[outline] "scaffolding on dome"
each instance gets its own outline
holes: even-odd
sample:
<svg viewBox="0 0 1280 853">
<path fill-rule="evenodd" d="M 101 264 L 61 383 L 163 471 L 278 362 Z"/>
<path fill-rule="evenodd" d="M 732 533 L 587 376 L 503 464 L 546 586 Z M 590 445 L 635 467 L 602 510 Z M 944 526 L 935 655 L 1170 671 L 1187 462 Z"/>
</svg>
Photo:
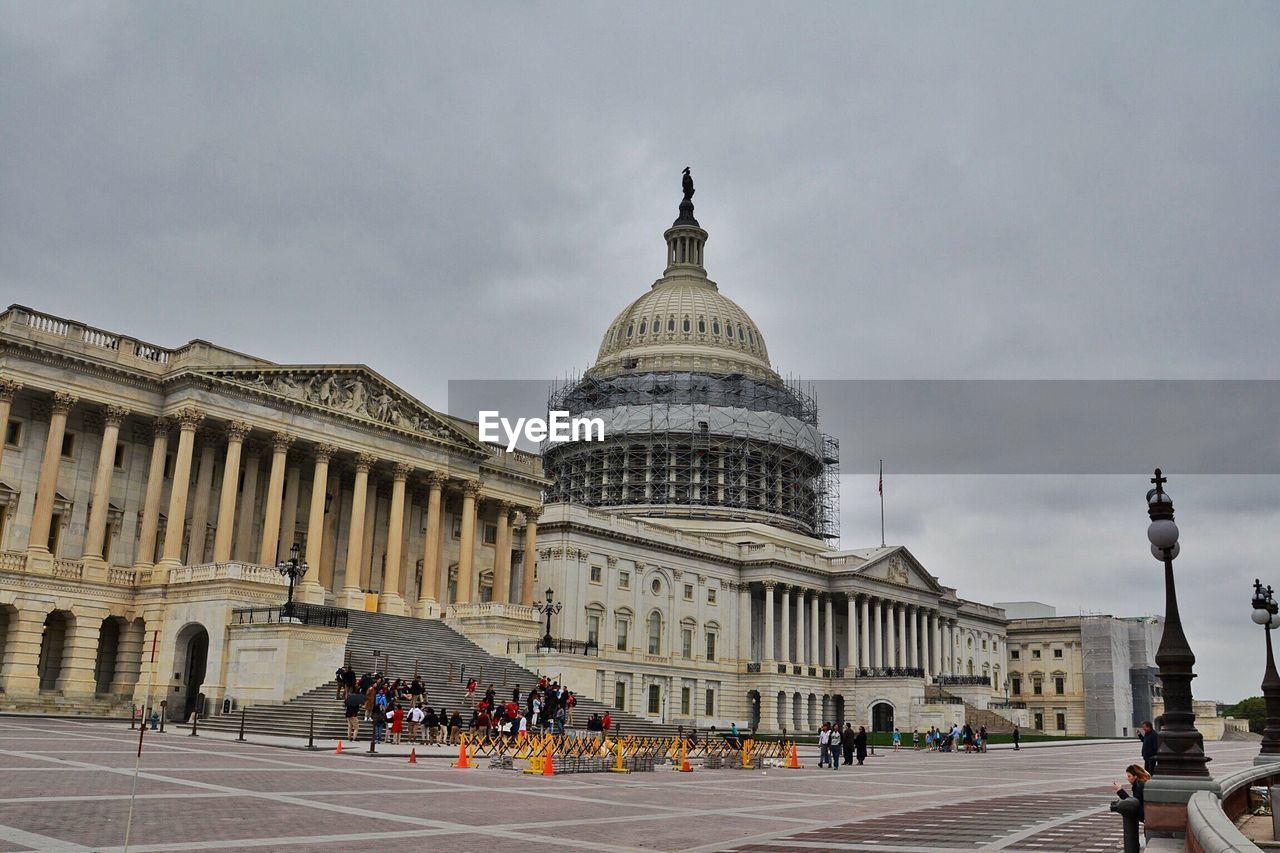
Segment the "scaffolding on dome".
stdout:
<svg viewBox="0 0 1280 853">
<path fill-rule="evenodd" d="M 617 509 L 643 515 L 751 521 L 771 524 L 821 538 L 838 538 L 839 523 L 838 440 L 817 430 L 817 403 L 798 383 L 770 384 L 738 375 L 648 374 L 606 378 L 571 379 L 550 393 L 548 410 L 570 412 L 573 417 L 600 417 L 605 423 L 605 441 L 543 443 L 544 472 L 553 482 L 543 500 Z"/>
</svg>

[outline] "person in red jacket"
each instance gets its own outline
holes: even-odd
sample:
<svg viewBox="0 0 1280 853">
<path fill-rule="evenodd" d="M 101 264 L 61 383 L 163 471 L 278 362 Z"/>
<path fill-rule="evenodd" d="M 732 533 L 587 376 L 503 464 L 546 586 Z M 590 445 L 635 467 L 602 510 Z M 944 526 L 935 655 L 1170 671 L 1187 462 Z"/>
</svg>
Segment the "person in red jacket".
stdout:
<svg viewBox="0 0 1280 853">
<path fill-rule="evenodd" d="M 602 720 L 602 729 L 606 734 L 611 730 L 612 722 L 611 715 L 607 710 Z"/>
<path fill-rule="evenodd" d="M 404 721 L 406 714 L 403 708 L 396 704 L 393 710 L 387 715 L 391 723 L 392 742 L 395 744 L 401 744 L 401 737 L 404 727 Z"/>
</svg>

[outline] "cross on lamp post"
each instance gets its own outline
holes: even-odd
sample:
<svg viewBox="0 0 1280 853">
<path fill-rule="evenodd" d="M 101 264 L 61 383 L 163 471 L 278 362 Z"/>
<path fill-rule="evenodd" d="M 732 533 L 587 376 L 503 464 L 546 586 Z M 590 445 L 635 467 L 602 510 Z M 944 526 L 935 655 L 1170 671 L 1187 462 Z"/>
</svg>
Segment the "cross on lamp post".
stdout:
<svg viewBox="0 0 1280 853">
<path fill-rule="evenodd" d="M 296 582 L 306 574 L 310 567 L 300 558 L 300 545 L 295 542 L 292 546 L 290 552 L 290 558 L 278 564 L 277 569 L 281 575 L 287 577 L 289 582 L 287 602 L 284 607 L 283 616 L 287 619 L 292 620 L 294 616 L 294 590 Z"/>
<path fill-rule="evenodd" d="M 1280 761 L 1280 677 L 1277 673 L 1273 652 L 1271 634 L 1273 628 L 1280 628 L 1280 607 L 1275 600 L 1271 586 L 1263 587 L 1259 580 L 1255 580 L 1252 619 L 1255 623 L 1264 626 L 1266 642 L 1266 667 L 1262 684 L 1262 691 L 1265 701 L 1265 723 L 1258 763 L 1268 763 Z"/>
<path fill-rule="evenodd" d="M 558 614 L 562 610 L 562 605 L 559 601 L 553 603 L 554 593 L 552 589 L 548 588 L 545 593 L 546 599 L 545 604 L 540 602 L 534 605 L 535 609 L 541 614 L 545 615 L 547 621 L 546 632 L 542 640 L 541 645 L 550 650 L 554 646 L 551 630 L 551 619 L 554 614 Z"/>
<path fill-rule="evenodd" d="M 1202 736 L 1194 726 L 1191 684 L 1195 657 L 1184 634 L 1178 609 L 1173 564 L 1180 550 L 1172 500 L 1162 487 L 1168 481 L 1157 467 L 1151 480 L 1155 487 L 1147 493 L 1149 519 L 1148 535 L 1153 556 L 1164 563 L 1164 581 L 1166 598 L 1164 631 L 1156 656 L 1165 702 L 1156 763 L 1156 776 L 1209 777 Z"/>
</svg>

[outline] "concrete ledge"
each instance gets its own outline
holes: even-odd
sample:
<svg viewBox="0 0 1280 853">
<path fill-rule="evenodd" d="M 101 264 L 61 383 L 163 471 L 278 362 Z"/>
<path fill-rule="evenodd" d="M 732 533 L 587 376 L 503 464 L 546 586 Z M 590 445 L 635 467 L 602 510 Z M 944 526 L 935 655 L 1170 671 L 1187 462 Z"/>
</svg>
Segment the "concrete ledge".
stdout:
<svg viewBox="0 0 1280 853">
<path fill-rule="evenodd" d="M 1207 790 L 1193 794 L 1187 805 L 1187 849 L 1197 849 L 1206 853 L 1245 853 L 1249 851 L 1257 851 L 1258 847 L 1239 831 L 1222 809 L 1220 800 Z"/>
</svg>

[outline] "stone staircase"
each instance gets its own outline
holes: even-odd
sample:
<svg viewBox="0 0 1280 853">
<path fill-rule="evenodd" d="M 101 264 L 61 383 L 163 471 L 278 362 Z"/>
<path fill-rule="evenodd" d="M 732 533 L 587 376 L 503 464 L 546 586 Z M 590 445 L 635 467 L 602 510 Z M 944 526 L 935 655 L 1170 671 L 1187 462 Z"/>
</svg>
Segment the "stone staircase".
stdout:
<svg viewBox="0 0 1280 853">
<path fill-rule="evenodd" d="M 345 657 L 357 674 L 377 670 L 409 681 L 417 672 L 427 690 L 426 704 L 436 709 L 461 710 L 465 725 L 471 714 L 462 708 L 466 683 L 472 676 L 478 681 L 477 698 L 492 684 L 499 699 L 508 700 L 516 684 L 526 693 L 538 683 L 538 675 L 507 658 L 492 655 L 440 621 L 348 610 L 350 632 Z M 267 703 L 245 706 L 245 733 L 306 737 L 313 712 L 316 739 L 342 739 L 346 732 L 342 703 L 336 699 L 336 686 L 332 680 L 283 703 Z M 585 685 L 566 684 L 577 696 L 573 728 L 583 728 L 590 714 L 609 712 L 624 734 L 653 735 L 676 735 L 677 726 L 656 724 L 614 708 L 584 694 Z M 199 722 L 201 728 L 237 731 L 240 724 L 239 710 L 225 716 L 212 716 Z M 361 730 L 367 736 L 370 727 L 366 723 Z"/>
<path fill-rule="evenodd" d="M 938 685 L 927 685 L 925 695 L 926 700 L 943 701 L 956 705 L 963 704 L 964 717 L 961 723 L 967 722 L 976 730 L 984 725 L 990 734 L 1011 734 L 1014 726 L 1012 721 L 994 711 L 978 707 L 951 694 Z M 1028 728 L 1022 731 L 1026 734 L 1038 733 Z"/>
</svg>

